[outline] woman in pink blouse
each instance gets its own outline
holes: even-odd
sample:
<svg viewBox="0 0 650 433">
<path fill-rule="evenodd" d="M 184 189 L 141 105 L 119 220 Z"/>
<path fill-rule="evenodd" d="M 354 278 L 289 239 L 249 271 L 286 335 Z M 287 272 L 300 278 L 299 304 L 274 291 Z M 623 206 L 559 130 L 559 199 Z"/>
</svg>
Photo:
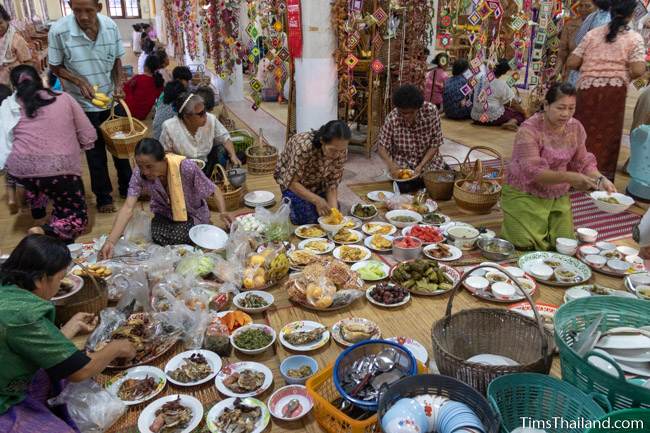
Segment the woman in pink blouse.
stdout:
<svg viewBox="0 0 650 433">
<path fill-rule="evenodd" d="M 601 26 L 589 32 L 567 60 L 567 68 L 580 71 L 580 78 L 577 84 L 578 88 L 576 118 L 582 122 L 587 133 L 586 148 L 596 156 L 598 167 L 607 178 L 613 181 L 617 167 L 623 127 L 627 89 L 630 81 L 643 75 L 645 71 L 645 48 L 642 36 L 629 28 L 628 24 L 632 18 L 637 4 L 637 0 L 619 0 L 613 2 L 610 11 L 612 19 L 609 25 Z"/>
<path fill-rule="evenodd" d="M 597 170 L 595 156 L 586 150 L 585 144 L 587 137 L 582 124 L 573 117 L 576 107 L 576 89 L 569 84 L 553 84 L 547 93 L 543 112 L 535 114 L 521 125 L 515 138 L 512 157 L 502 195 L 501 205 L 504 214 L 502 237 L 513 243 L 518 249 L 546 251 L 554 247 L 558 237 L 574 238 L 573 220 L 568 192 L 572 188 L 583 191 L 599 189 L 615 193 L 615 186 Z"/>
<path fill-rule="evenodd" d="M 66 93 L 59 94 L 43 87 L 42 79 L 32 66 L 20 65 L 11 70 L 10 79 L 15 91 L 15 99 L 10 99 L 13 114 L 3 121 L 12 124 L 11 134 L 3 134 L 0 141 L 9 136 L 13 138 L 11 143 L 2 143 L 2 148 L 10 150 L 6 163 L 7 172 L 14 177 L 24 186 L 27 199 L 33 203 L 37 198 L 52 201 L 53 208 L 50 220 L 43 225 L 29 229 L 30 233 L 48 234 L 70 243 L 85 230 L 88 220 L 83 183 L 81 177 L 81 152 L 94 146 L 96 132 L 80 105 Z M 32 215 L 36 218 L 45 218 L 45 205 L 40 216 Z"/>
<path fill-rule="evenodd" d="M 427 73 L 426 78 L 424 96 L 425 94 L 425 101 L 435 104 L 439 111 L 442 107 L 444 86 L 446 81 L 449 77 L 446 71 L 449 57 L 446 53 L 440 53 L 434 58 L 433 63 L 436 67 Z"/>
</svg>

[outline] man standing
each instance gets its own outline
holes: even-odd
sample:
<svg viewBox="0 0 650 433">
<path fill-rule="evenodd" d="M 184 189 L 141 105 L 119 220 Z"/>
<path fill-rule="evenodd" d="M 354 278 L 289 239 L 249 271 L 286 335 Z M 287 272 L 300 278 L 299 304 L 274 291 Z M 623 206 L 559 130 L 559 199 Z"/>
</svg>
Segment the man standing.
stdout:
<svg viewBox="0 0 650 433">
<path fill-rule="evenodd" d="M 108 171 L 108 164 L 104 139 L 98 127 L 110 116 L 110 110 L 97 107 L 91 103 L 95 93 L 94 86 L 98 91 L 113 97 L 116 101 L 124 97 L 122 88 L 123 80 L 121 58 L 125 53 L 117 26 L 113 20 L 99 13 L 103 8 L 99 0 L 70 0 L 69 4 L 74 15 L 60 18 L 50 29 L 49 38 L 48 60 L 52 71 L 63 81 L 63 86 L 79 103 L 96 129 L 98 138 L 93 149 L 86 151 L 86 156 L 89 167 L 92 190 L 96 197 L 98 211 L 104 213 L 114 212 L 111 183 Z M 130 160 L 112 157 L 118 174 L 119 193 L 122 197 L 126 197 L 131 174 Z"/>
<path fill-rule="evenodd" d="M 424 101 L 424 97 L 420 89 L 413 85 L 401 85 L 393 94 L 392 99 L 394 108 L 388 115 L 380 131 L 378 139 L 378 153 L 385 163 L 392 176 L 396 178 L 400 169 L 411 169 L 418 176 L 427 171 L 440 169 L 444 169 L 444 162 L 439 153 L 439 149 L 443 142 L 440 118 L 437 109 L 432 103 Z M 422 180 L 418 179 L 399 186 L 405 192 L 413 190 L 423 186 Z"/>
</svg>

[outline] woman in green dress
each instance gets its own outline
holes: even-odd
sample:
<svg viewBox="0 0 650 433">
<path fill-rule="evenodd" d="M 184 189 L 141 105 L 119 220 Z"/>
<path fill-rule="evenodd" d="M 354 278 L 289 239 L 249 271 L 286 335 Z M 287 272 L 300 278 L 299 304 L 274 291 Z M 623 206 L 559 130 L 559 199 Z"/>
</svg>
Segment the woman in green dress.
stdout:
<svg viewBox="0 0 650 433">
<path fill-rule="evenodd" d="M 70 433 L 78 431 L 67 415 L 67 411 L 48 407 L 46 400 L 61 391 L 60 381 L 67 380 L 76 382 L 85 380 L 99 374 L 116 358 L 132 359 L 136 353 L 132 344 L 127 340 L 118 340 L 111 342 L 103 349 L 92 354 L 84 354 L 69 340 L 79 334 L 92 332 L 98 320 L 90 314 L 79 313 L 59 329 L 54 323 L 55 307 L 49 300 L 56 294 L 71 262 L 70 252 L 63 241 L 44 235 L 33 234 L 24 238 L 0 268 L 0 367 L 0 431 L 15 433 Z"/>
</svg>

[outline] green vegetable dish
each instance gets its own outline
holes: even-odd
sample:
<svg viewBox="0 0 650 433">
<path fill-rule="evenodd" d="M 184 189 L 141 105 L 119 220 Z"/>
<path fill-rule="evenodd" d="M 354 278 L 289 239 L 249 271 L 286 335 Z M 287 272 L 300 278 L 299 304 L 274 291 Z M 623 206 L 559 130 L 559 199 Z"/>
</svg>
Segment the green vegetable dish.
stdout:
<svg viewBox="0 0 650 433">
<path fill-rule="evenodd" d="M 385 278 L 386 276 L 384 268 L 380 263 L 376 262 L 369 262 L 363 267 L 358 270 L 358 272 L 362 279 L 369 281 L 379 280 Z"/>
<path fill-rule="evenodd" d="M 416 222 L 416 219 L 410 216 L 403 215 L 399 215 L 392 218 L 393 221 L 405 223 Z"/>
<path fill-rule="evenodd" d="M 252 328 L 241 332 L 235 336 L 234 341 L 235 345 L 239 348 L 247 350 L 253 350 L 262 348 L 270 344 L 273 339 L 272 335 L 268 334 L 264 330 L 257 328 Z"/>
<path fill-rule="evenodd" d="M 454 280 L 442 270 L 435 261 L 420 259 L 411 262 L 401 263 L 395 270 L 392 275 L 392 280 L 410 291 L 429 293 L 445 292 L 453 288 Z"/>
<path fill-rule="evenodd" d="M 258 295 L 252 294 L 247 294 L 240 302 L 242 307 L 247 308 L 260 308 L 265 307 L 269 304 L 264 298 Z"/>
<path fill-rule="evenodd" d="M 368 218 L 372 217 L 377 214 L 377 210 L 374 206 L 370 206 L 359 204 L 354 207 L 352 214 L 355 216 L 362 218 Z"/>
</svg>

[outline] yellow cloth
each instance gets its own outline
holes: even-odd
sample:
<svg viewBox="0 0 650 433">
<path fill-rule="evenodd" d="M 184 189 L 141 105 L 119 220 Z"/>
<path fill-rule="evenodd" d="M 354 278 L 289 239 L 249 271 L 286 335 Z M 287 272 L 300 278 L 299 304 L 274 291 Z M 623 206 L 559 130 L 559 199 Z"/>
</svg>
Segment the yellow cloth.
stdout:
<svg viewBox="0 0 650 433">
<path fill-rule="evenodd" d="M 172 213 L 172 218 L 174 222 L 186 222 L 188 219 L 186 206 L 183 189 L 180 167 L 181 162 L 186 158 L 183 156 L 170 153 L 166 153 L 166 158 L 168 165 L 167 181 Z"/>
</svg>

